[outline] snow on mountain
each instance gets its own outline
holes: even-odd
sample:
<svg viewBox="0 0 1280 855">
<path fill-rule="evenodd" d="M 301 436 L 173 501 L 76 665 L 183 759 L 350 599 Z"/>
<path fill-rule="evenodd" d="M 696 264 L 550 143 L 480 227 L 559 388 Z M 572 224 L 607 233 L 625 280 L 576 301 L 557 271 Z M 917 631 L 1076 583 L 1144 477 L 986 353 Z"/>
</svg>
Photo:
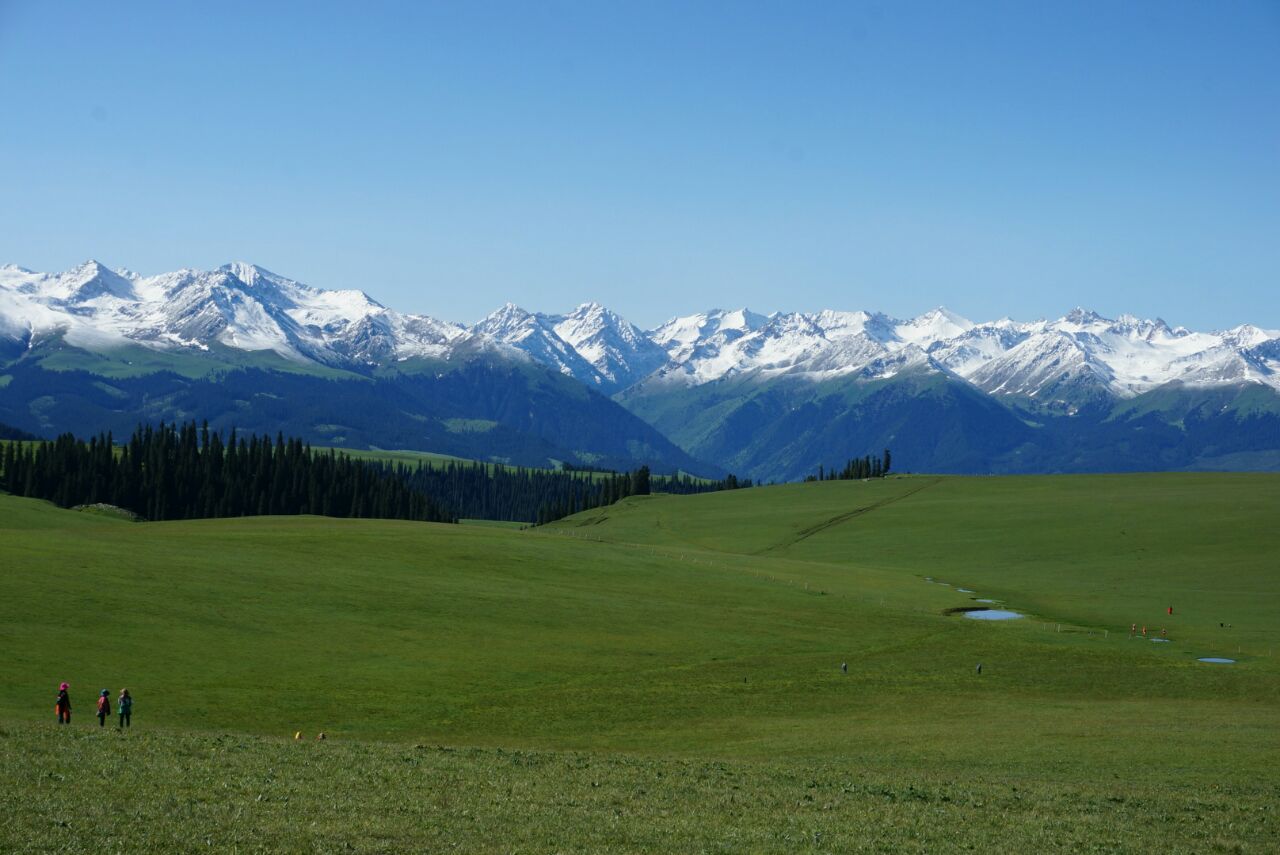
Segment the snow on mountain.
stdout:
<svg viewBox="0 0 1280 855">
<path fill-rule="evenodd" d="M 246 351 L 272 351 L 295 361 L 313 360 L 326 363 L 373 362 L 444 353 L 451 341 L 464 334 L 462 328 L 424 317 L 394 313 L 359 291 L 329 291 L 312 288 L 251 264 L 235 262 L 210 272 L 186 269 L 149 277 L 109 270 L 92 260 L 62 274 L 41 274 L 10 266 L 0 268 L 0 331 L 33 347 L 43 337 L 61 334 L 69 344 L 90 349 L 105 349 L 131 343 L 162 349 L 185 348 L 204 350 L 215 344 Z"/>
<path fill-rule="evenodd" d="M 1025 396 L 1042 400 L 1073 398 L 1080 392 L 1087 394 L 1109 389 L 1114 376 L 1107 365 L 1094 357 L 1083 344 L 1067 332 L 1048 330 L 1028 337 L 1007 351 L 977 366 L 967 378 L 980 389 L 993 394 Z"/>
<path fill-rule="evenodd" d="M 469 329 L 469 334 L 509 345 L 535 359 L 608 395 L 634 384 L 668 361 L 666 352 L 640 329 L 598 303 L 585 303 L 565 315 L 531 313 L 509 302 Z"/>
<path fill-rule="evenodd" d="M 670 359 L 676 363 L 685 363 L 699 351 L 701 356 L 707 356 L 736 340 L 763 327 L 770 319 L 743 308 L 729 311 L 718 310 L 672 319 L 648 333 L 649 337 L 667 352 Z"/>
<path fill-rule="evenodd" d="M 1027 325 L 1019 324 L 1008 319 L 1003 319 L 992 323 L 975 326 L 953 338 L 935 341 L 928 345 L 928 354 L 941 366 L 960 376 L 968 378 L 983 365 L 1010 350 L 1027 338 L 1030 333 Z"/>
<path fill-rule="evenodd" d="M 927 346 L 934 342 L 951 340 L 973 329 L 974 323 L 942 307 L 941 306 L 911 320 L 896 325 L 895 330 L 898 338 L 918 346 Z"/>
<path fill-rule="evenodd" d="M 871 313 L 863 311 L 844 311 L 824 310 L 812 315 L 807 315 L 818 328 L 822 330 L 825 336 L 833 341 L 841 338 L 862 336 L 886 345 L 903 340 L 898 331 L 899 322 L 881 313 Z"/>
<path fill-rule="evenodd" d="M 785 374 L 821 379 L 855 373 L 883 376 L 887 365 L 898 365 L 901 370 L 930 362 L 916 343 L 924 340 L 921 330 L 932 324 L 960 330 L 960 324 L 936 312 L 909 322 L 898 322 L 880 313 L 827 311 L 815 313 L 778 313 L 765 318 L 742 311 L 738 313 L 714 312 L 671 320 L 651 333 L 657 342 L 664 345 L 675 364 L 662 372 L 661 381 L 697 385 L 731 375 L 755 374 L 763 378 Z M 916 358 L 897 360 L 890 358 L 909 347 L 914 348 Z"/>
<path fill-rule="evenodd" d="M 781 373 L 820 379 L 841 375 L 886 376 L 907 368 L 950 372 L 993 394 L 1026 397 L 1049 403 L 1099 394 L 1126 398 L 1171 381 L 1199 384 L 1251 381 L 1280 389 L 1280 372 L 1270 350 L 1255 354 L 1257 348 L 1271 348 L 1280 334 L 1246 326 L 1219 333 L 1196 333 L 1168 326 L 1162 319 L 1146 320 L 1126 315 L 1113 320 L 1080 308 L 1056 320 L 1021 323 L 1007 318 L 978 325 L 942 307 L 903 322 L 878 313 L 831 311 L 772 315 L 759 324 L 732 326 L 727 336 L 716 322 L 724 313 L 714 312 L 671 320 L 649 334 L 667 350 L 673 361 L 654 380 L 695 385 L 729 376 L 753 373 L 764 379 Z M 893 359 L 910 347 L 927 358 Z"/>
<path fill-rule="evenodd" d="M 1250 344 L 1268 340 L 1264 334 L 1234 333 L 1194 333 L 1181 329 L 1173 330 L 1162 320 L 1144 320 L 1126 315 L 1114 320 L 1078 308 L 1056 321 L 1021 326 L 1019 331 L 1030 337 L 1001 354 L 992 355 L 992 359 L 957 367 L 957 372 L 986 390 L 1001 394 L 1020 394 L 1043 398 L 1052 389 L 1089 382 L 1118 397 L 1128 397 L 1171 381 L 1194 383 L 1226 382 L 1229 371 L 1201 372 L 1197 369 L 1230 360 L 1227 353 L 1214 353 L 1221 347 L 1238 354 Z M 1240 371 L 1235 376 L 1276 385 L 1277 378 Z M 1055 365 L 1060 359 L 1063 363 L 1054 378 Z"/>
<path fill-rule="evenodd" d="M 109 318 L 136 302 L 137 296 L 132 282 L 92 260 L 63 273 L 45 274 L 10 265 L 0 268 L 0 330 L 6 338 L 29 349 L 51 335 L 62 333 L 72 343 L 92 347 L 124 342 L 123 332 Z"/>
<path fill-rule="evenodd" d="M 1114 320 L 1080 308 L 1052 321 L 1017 322 L 1008 318 L 977 324 L 942 307 L 905 321 L 865 310 L 757 314 L 746 309 L 718 310 L 674 318 L 647 333 L 598 303 L 586 303 L 563 315 L 533 313 L 509 303 L 470 328 L 389 309 L 359 290 L 322 290 L 248 263 L 236 261 L 211 271 L 185 269 L 148 277 L 89 261 L 63 273 L 40 273 L 12 265 L 0 266 L 0 355 L 10 358 L 59 334 L 71 345 L 97 350 L 135 343 L 158 349 L 208 350 L 213 347 L 275 352 L 289 359 L 336 365 L 377 365 L 417 357 L 449 358 L 457 353 L 498 352 L 534 360 L 610 395 L 642 382 L 699 385 L 732 376 L 766 379 L 783 375 L 820 380 L 838 376 L 887 377 L 907 370 L 947 372 L 989 393 L 1057 404 L 1095 395 L 1130 397 L 1169 382 L 1197 385 L 1255 382 L 1280 390 L 1280 332 L 1245 325 L 1221 332 L 1196 332 L 1124 314 Z"/>
<path fill-rule="evenodd" d="M 529 312 L 509 302 L 472 327 L 469 332 L 510 346 L 523 352 L 536 361 L 553 368 L 563 374 L 574 377 L 585 383 L 598 387 L 606 385 L 606 379 L 596 368 L 557 333 L 555 327 L 559 317 Z"/>
<path fill-rule="evenodd" d="M 132 282 L 96 261 L 90 260 L 76 268 L 52 280 L 47 280 L 50 286 L 50 293 L 67 304 L 76 305 L 88 303 L 102 298 L 122 300 L 131 300 L 136 298 Z"/>
<path fill-rule="evenodd" d="M 557 335 L 594 367 L 606 384 L 609 392 L 623 389 L 644 378 L 667 361 L 667 352 L 647 336 L 639 328 L 597 303 L 584 303 L 554 323 L 553 328 Z"/>
</svg>

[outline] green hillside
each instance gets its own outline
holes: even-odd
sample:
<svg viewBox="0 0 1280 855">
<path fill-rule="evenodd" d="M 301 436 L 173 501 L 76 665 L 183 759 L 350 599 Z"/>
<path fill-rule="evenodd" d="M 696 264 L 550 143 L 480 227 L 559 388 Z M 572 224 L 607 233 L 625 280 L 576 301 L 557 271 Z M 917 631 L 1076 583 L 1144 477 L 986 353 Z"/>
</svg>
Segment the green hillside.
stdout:
<svg viewBox="0 0 1280 855">
<path fill-rule="evenodd" d="M 836 482 L 785 485 L 754 493 L 709 495 L 700 500 L 697 513 L 662 499 L 593 511 L 560 523 L 593 538 L 678 545 L 720 552 L 804 560 L 804 575 L 830 589 L 856 588 L 869 571 L 888 571 L 895 582 L 931 576 L 1051 619 L 1099 629 L 1128 628 L 1131 623 L 1165 626 L 1184 642 L 1221 651 L 1243 645 L 1259 656 L 1280 645 L 1280 570 L 1268 556 L 1280 553 L 1280 535 L 1273 523 L 1280 508 L 1280 478 L 1270 474 L 1164 474 L 971 478 L 912 476 L 862 483 Z M 749 527 L 733 524 L 744 517 L 754 520 Z"/>
<path fill-rule="evenodd" d="M 174 794 L 171 808 L 141 807 L 162 844 L 185 817 L 224 844 L 384 849 L 458 845 L 468 849 L 678 848 L 841 851 L 861 845 L 924 851 L 969 843 L 987 848 L 1144 849 L 1156 827 L 1167 850 L 1263 849 L 1276 832 L 1273 740 L 1280 723 L 1280 668 L 1276 664 L 1280 481 L 1275 476 L 1198 474 L 1118 477 L 914 478 L 793 485 L 683 497 L 637 497 L 536 530 L 310 518 L 268 518 L 136 524 L 0 495 L 0 760 L 0 805 L 19 817 L 3 833 L 44 832 L 61 816 L 89 817 L 123 842 L 132 831 L 89 803 L 94 789 L 76 774 L 115 776 L 123 755 L 161 781 L 142 789 Z M 126 740 L 91 732 L 88 713 L 97 688 L 129 685 L 137 698 L 135 729 Z M 943 613 L 997 598 L 1029 617 L 995 624 Z M 50 723 L 53 688 L 70 680 L 79 721 L 63 734 Z M 1168 644 L 1128 639 L 1129 622 L 1168 628 Z M 264 821 L 252 831 L 235 831 L 223 798 Z M 358 765 L 354 780 L 387 783 L 345 787 L 314 782 Z M 279 742 L 296 731 L 331 735 L 324 748 Z M 105 804 L 143 806 L 143 793 L 123 788 Z M 526 812 L 527 823 L 504 819 L 495 798 Z M 1231 667 L 1196 662 L 1209 654 L 1238 659 Z M 72 782 L 51 790 L 44 769 Z"/>
</svg>

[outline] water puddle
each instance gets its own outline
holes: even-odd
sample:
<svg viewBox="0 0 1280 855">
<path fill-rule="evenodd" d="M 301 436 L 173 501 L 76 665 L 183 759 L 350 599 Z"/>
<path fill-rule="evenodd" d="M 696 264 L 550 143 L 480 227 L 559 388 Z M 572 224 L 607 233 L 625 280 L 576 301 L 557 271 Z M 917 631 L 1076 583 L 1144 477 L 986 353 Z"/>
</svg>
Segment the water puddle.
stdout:
<svg viewBox="0 0 1280 855">
<path fill-rule="evenodd" d="M 990 604 L 997 604 L 1001 602 L 1001 601 L 995 599 L 985 598 L 971 598 L 976 602 Z"/>
<path fill-rule="evenodd" d="M 975 593 L 973 590 L 965 588 L 956 588 L 957 591 L 963 593 Z"/>
<path fill-rule="evenodd" d="M 1149 640 L 1155 643 L 1169 643 L 1170 639 L 1164 638 L 1153 638 Z"/>
<path fill-rule="evenodd" d="M 1227 658 L 1213 657 L 1203 657 L 1198 659 L 1197 661 L 1214 664 L 1235 664 L 1236 660 Z"/>
<path fill-rule="evenodd" d="M 1008 620 L 1021 618 L 1023 615 L 1015 611 L 999 609 L 977 609 L 964 612 L 964 616 L 971 619 L 980 620 Z"/>
</svg>

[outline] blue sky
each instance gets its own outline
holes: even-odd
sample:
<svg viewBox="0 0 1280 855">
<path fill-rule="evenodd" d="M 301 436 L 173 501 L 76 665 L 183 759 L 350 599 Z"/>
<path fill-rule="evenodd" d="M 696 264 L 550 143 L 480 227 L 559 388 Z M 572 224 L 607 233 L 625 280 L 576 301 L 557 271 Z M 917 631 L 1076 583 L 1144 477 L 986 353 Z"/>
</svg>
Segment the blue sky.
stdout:
<svg viewBox="0 0 1280 855">
<path fill-rule="evenodd" d="M 597 299 L 642 325 L 715 306 L 749 306 L 757 311 L 868 308 L 908 317 L 941 303 L 972 318 L 1057 316 L 1078 303 L 1110 315 L 1128 311 L 1194 327 L 1280 326 L 1280 3 L 868 3 L 848 2 L 196 3 L 0 2 L 0 261 L 60 270 L 91 256 L 145 273 L 245 259 L 321 287 L 361 287 L 389 306 L 472 321 L 508 300 L 549 312 Z"/>
</svg>

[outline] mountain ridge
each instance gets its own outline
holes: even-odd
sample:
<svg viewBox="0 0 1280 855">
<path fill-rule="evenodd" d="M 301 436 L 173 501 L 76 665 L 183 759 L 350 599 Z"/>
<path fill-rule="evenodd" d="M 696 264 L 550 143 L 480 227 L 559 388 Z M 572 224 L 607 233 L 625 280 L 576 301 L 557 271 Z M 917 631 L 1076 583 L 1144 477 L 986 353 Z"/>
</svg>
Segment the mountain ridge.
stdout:
<svg viewBox="0 0 1280 855">
<path fill-rule="evenodd" d="M 419 357 L 448 358 L 456 346 L 482 336 L 612 396 L 644 382 L 699 384 L 758 371 L 763 378 L 791 373 L 818 380 L 846 374 L 891 372 L 921 365 L 958 376 L 986 393 L 1071 405 L 1073 396 L 1128 398 L 1175 380 L 1195 386 L 1254 381 L 1280 391 L 1279 332 L 1244 324 L 1228 330 L 1201 333 L 1128 314 L 1111 319 L 1079 306 L 1056 320 L 974 322 L 942 306 L 905 321 L 877 312 L 832 310 L 759 314 L 746 309 L 715 310 L 676 317 L 645 331 L 598 303 L 585 303 L 564 314 L 532 313 L 511 302 L 470 326 L 392 310 L 362 291 L 317 289 L 247 262 L 232 262 L 208 272 L 188 268 L 147 278 L 90 260 L 60 274 L 37 273 L 11 264 L 0 267 L 0 336 L 8 336 L 10 351 L 43 333 L 61 330 L 71 343 L 103 349 L 115 341 L 160 349 L 203 349 L 215 343 L 246 351 L 272 351 L 287 359 L 358 368 Z"/>
<path fill-rule="evenodd" d="M 12 265 L 0 266 L 0 401 L 2 414 L 24 429 L 44 432 L 97 419 L 120 423 L 98 380 L 153 374 L 155 390 L 131 384 L 117 406 L 130 418 L 164 400 L 174 415 L 211 400 L 241 411 L 217 411 L 220 420 L 246 417 L 326 442 L 347 421 L 342 400 L 308 407 L 310 423 L 293 425 L 261 400 L 268 382 L 256 379 L 242 399 L 226 400 L 198 381 L 230 372 L 260 370 L 340 381 L 399 377 L 407 414 L 373 407 L 364 390 L 346 389 L 382 415 L 342 434 L 367 445 L 412 439 L 425 451 L 432 442 L 490 459 L 601 461 L 622 467 L 651 453 L 677 467 L 713 466 L 762 480 L 793 478 L 889 443 L 903 469 L 970 472 L 1063 471 L 1211 467 L 1223 461 L 1270 469 L 1280 457 L 1280 332 L 1248 324 L 1211 333 L 1125 314 L 1113 319 L 1079 306 L 1054 320 L 974 322 L 941 306 L 904 321 L 874 310 L 756 313 L 744 307 L 678 316 L 646 331 L 595 301 L 553 315 L 506 304 L 470 326 L 392 310 L 360 290 L 321 290 L 243 261 L 204 271 L 189 268 L 149 277 L 91 260 L 62 273 L 45 274 Z M 578 408 L 576 388 L 587 389 L 656 429 L 652 435 L 592 399 L 592 423 L 579 429 L 558 410 Z M 79 391 L 63 386 L 62 400 L 39 394 L 27 371 L 85 371 Z M 489 437 L 458 436 L 445 425 L 502 423 Z M 176 391 L 164 372 L 176 372 L 190 388 Z M 556 432 L 590 441 L 564 443 Z M 459 376 L 480 384 L 469 393 Z"/>
</svg>

